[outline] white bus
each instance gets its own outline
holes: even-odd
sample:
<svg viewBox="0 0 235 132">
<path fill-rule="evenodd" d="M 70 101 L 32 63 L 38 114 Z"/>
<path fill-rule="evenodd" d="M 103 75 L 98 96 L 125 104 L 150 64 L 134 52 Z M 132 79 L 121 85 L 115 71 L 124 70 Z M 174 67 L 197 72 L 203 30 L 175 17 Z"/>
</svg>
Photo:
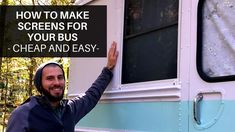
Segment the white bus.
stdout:
<svg viewBox="0 0 235 132">
<path fill-rule="evenodd" d="M 119 59 L 114 71 L 114 75 L 113 79 L 96 107 L 76 125 L 76 131 L 91 132 L 95 132 L 99 131 L 104 132 L 233 132 L 235 129 L 235 124 L 233 118 L 235 118 L 235 14 L 235 0 L 76 0 L 75 5 L 107 5 L 107 49 L 114 40 L 118 43 Z M 102 68 L 106 65 L 106 58 L 71 58 L 69 78 L 70 76 L 68 96 L 73 97 L 85 92 L 100 73 Z"/>
</svg>

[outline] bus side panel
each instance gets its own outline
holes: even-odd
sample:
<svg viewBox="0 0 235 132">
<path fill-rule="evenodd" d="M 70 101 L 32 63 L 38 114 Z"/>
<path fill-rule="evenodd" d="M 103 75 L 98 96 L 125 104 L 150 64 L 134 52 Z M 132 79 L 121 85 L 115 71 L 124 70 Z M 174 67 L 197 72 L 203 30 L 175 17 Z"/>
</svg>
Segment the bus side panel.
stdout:
<svg viewBox="0 0 235 132">
<path fill-rule="evenodd" d="M 154 132 L 158 131 L 161 132 L 186 131 L 187 127 L 183 128 L 181 121 L 185 121 L 187 117 L 181 117 L 183 111 L 187 109 L 187 101 L 185 102 L 136 102 L 114 103 L 100 103 L 85 117 L 77 124 L 76 128 L 92 128 L 99 129 L 101 128 L 118 131 L 143 131 Z"/>
</svg>

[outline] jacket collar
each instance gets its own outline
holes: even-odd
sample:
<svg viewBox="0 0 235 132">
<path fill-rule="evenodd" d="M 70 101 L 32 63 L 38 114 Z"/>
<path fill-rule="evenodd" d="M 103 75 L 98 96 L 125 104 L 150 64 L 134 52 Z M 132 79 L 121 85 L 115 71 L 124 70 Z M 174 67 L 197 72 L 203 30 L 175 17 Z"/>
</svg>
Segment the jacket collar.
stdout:
<svg viewBox="0 0 235 132">
<path fill-rule="evenodd" d="M 36 100 L 38 104 L 44 107 L 45 108 L 53 109 L 52 108 L 52 107 L 47 97 L 42 95 L 36 95 L 38 96 L 33 96 L 29 97 L 26 101 L 21 104 L 22 105 L 31 101 Z M 61 100 L 58 107 L 65 108 L 67 101 L 68 100 L 65 99 Z"/>
</svg>

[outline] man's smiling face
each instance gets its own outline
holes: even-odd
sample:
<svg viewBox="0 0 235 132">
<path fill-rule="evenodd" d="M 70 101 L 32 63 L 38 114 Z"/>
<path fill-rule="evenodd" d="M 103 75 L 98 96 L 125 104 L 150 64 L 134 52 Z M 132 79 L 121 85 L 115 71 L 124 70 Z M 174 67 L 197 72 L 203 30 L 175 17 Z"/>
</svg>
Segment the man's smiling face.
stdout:
<svg viewBox="0 0 235 132">
<path fill-rule="evenodd" d="M 63 98 L 64 93 L 65 83 L 64 75 L 62 70 L 59 66 L 55 65 L 47 65 L 47 66 L 43 68 L 42 75 L 42 90 L 44 95 L 47 96 L 50 101 L 54 102 L 62 100 Z"/>
</svg>

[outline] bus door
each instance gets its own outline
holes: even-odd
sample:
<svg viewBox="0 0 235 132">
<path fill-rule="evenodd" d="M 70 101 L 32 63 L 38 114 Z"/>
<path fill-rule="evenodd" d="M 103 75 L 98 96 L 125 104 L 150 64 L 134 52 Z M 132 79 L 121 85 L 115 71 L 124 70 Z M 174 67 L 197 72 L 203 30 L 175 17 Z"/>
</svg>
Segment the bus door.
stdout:
<svg viewBox="0 0 235 132">
<path fill-rule="evenodd" d="M 192 9 L 191 14 L 191 43 L 190 76 L 190 84 L 189 123 L 189 132 L 229 132 L 234 131 L 235 127 L 233 119 L 235 116 L 235 25 L 234 21 L 235 17 L 235 0 L 194 0 L 191 5 Z"/>
</svg>

